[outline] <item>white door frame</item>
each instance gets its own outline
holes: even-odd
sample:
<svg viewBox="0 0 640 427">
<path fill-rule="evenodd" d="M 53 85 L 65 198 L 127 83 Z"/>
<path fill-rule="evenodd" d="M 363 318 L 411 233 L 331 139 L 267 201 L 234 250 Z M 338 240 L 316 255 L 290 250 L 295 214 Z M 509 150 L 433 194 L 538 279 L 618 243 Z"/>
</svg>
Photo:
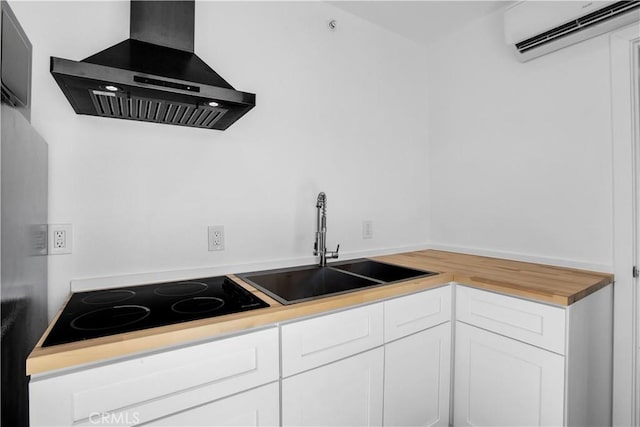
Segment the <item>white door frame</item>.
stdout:
<svg viewBox="0 0 640 427">
<path fill-rule="evenodd" d="M 640 110 L 634 102 L 638 102 L 632 91 L 637 90 L 637 67 L 634 63 L 638 57 L 632 52 L 640 46 L 640 26 L 636 23 L 612 34 L 610 39 L 611 57 L 612 119 L 613 159 L 614 269 L 615 276 L 614 295 L 613 426 L 640 426 L 640 419 L 638 397 L 638 324 L 638 280 L 632 277 L 632 267 L 638 264 L 638 212 L 637 208 L 638 200 L 637 162 L 640 149 L 637 142 Z"/>
</svg>

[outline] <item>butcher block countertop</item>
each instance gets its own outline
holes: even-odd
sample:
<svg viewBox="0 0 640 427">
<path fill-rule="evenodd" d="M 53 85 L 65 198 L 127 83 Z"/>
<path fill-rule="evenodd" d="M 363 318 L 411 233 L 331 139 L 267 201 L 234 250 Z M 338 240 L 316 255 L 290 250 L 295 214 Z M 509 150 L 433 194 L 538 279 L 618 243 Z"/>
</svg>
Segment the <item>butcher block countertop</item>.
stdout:
<svg viewBox="0 0 640 427">
<path fill-rule="evenodd" d="M 55 317 L 27 360 L 27 374 L 32 375 L 159 349 L 246 330 L 279 322 L 380 300 L 441 286 L 453 281 L 496 292 L 562 306 L 568 306 L 613 282 L 613 275 L 574 269 L 448 252 L 433 250 L 426 250 L 370 258 L 379 261 L 440 273 L 435 275 L 285 306 L 233 275 L 228 276 L 271 305 L 266 308 L 170 325 L 43 348 L 42 343 L 62 311 Z"/>
<path fill-rule="evenodd" d="M 434 250 L 421 251 L 373 258 L 377 260 L 433 271 L 446 272 L 453 275 L 456 282 L 502 293 L 548 303 L 566 306 L 570 305 L 605 286 L 613 282 L 613 275 L 582 270 L 472 255 Z"/>
</svg>

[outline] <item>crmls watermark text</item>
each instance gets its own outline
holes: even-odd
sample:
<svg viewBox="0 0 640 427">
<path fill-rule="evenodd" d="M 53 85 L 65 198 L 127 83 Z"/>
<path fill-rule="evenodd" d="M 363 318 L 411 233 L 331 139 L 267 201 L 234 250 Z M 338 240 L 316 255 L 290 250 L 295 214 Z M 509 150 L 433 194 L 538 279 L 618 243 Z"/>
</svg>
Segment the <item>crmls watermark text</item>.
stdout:
<svg viewBox="0 0 640 427">
<path fill-rule="evenodd" d="M 127 412 L 109 413 L 97 412 L 92 412 L 89 417 L 89 422 L 93 425 L 119 425 L 123 426 L 132 425 L 138 424 L 140 421 L 139 412 L 133 412 L 131 413 Z"/>
</svg>

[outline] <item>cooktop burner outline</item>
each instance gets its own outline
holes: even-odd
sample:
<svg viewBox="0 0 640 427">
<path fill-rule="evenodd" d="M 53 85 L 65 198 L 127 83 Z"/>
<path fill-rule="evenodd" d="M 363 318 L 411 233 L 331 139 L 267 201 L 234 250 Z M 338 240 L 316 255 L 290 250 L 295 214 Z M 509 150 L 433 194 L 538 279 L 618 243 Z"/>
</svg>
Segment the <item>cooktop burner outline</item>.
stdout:
<svg viewBox="0 0 640 427">
<path fill-rule="evenodd" d="M 101 308 L 82 314 L 71 321 L 70 326 L 76 330 L 87 331 L 98 331 L 119 328 L 136 323 L 144 319 L 150 315 L 151 311 L 148 307 L 137 305 L 120 305 Z"/>
<path fill-rule="evenodd" d="M 88 295 L 82 299 L 82 302 L 86 304 L 95 305 L 113 304 L 125 301 L 133 297 L 137 294 L 133 291 L 128 289 L 114 289 L 98 293 Z"/>
<path fill-rule="evenodd" d="M 157 295 L 167 297 L 177 297 L 194 295 L 207 291 L 208 285 L 204 283 L 196 281 L 183 281 L 181 282 L 162 284 L 152 291 Z"/>
<path fill-rule="evenodd" d="M 73 293 L 41 346 L 46 347 L 160 327 L 268 307 L 268 304 L 227 276 L 216 276 L 177 281 L 156 283 Z"/>
<path fill-rule="evenodd" d="M 181 314 L 198 314 L 212 312 L 218 310 L 224 306 L 224 300 L 216 297 L 194 297 L 181 300 L 171 305 L 171 309 L 175 312 Z"/>
</svg>

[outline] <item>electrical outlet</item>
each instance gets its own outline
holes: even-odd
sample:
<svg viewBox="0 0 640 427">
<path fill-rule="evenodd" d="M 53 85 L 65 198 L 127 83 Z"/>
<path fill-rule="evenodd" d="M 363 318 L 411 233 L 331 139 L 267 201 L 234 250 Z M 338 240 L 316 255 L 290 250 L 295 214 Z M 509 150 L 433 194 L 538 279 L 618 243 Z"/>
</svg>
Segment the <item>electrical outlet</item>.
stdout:
<svg viewBox="0 0 640 427">
<path fill-rule="evenodd" d="M 221 251 L 225 249 L 224 230 L 224 226 L 208 226 L 208 251 Z"/>
<path fill-rule="evenodd" d="M 48 246 L 50 255 L 63 254 L 71 254 L 72 232 L 72 228 L 71 224 L 53 224 L 49 226 Z"/>
<path fill-rule="evenodd" d="M 373 222 L 370 220 L 364 220 L 362 224 L 362 235 L 363 239 L 372 239 L 373 237 Z"/>
</svg>

